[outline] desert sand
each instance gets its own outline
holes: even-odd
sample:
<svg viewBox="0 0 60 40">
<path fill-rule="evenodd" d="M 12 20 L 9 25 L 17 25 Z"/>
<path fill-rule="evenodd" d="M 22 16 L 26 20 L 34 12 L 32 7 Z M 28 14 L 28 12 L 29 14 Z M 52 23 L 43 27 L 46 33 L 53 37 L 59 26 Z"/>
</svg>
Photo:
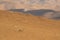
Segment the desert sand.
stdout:
<svg viewBox="0 0 60 40">
<path fill-rule="evenodd" d="M 4 11 L 0 11 L 0 40 L 60 40 L 60 21 L 54 20 L 52 20 L 44 18 L 38 16 L 34 16 L 30 14 L 24 14 L 16 12 L 14 13 L 15 12 Z"/>
</svg>

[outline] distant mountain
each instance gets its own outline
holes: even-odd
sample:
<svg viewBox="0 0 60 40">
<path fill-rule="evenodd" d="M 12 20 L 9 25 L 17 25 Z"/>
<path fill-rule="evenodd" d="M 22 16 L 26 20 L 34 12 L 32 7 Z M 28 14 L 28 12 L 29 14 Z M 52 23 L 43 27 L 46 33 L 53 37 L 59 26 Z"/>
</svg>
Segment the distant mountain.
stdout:
<svg viewBox="0 0 60 40">
<path fill-rule="evenodd" d="M 24 9 L 11 9 L 8 11 L 19 12 L 24 12 Z"/>
<path fill-rule="evenodd" d="M 60 19 L 60 12 L 56 12 L 58 11 L 54 12 L 48 12 L 43 15 L 43 17 L 50 19 L 55 19 L 56 20 Z"/>
<path fill-rule="evenodd" d="M 26 13 L 30 13 L 37 16 L 41 16 L 47 13 L 48 12 L 56 12 L 54 10 L 46 9 L 42 9 L 38 10 L 34 10 L 26 11 Z"/>
<path fill-rule="evenodd" d="M 55 11 L 50 9 L 46 9 L 34 10 L 24 11 L 24 9 L 11 9 L 8 11 L 19 12 L 29 13 L 33 15 L 39 16 L 43 15 L 48 12 L 55 12 Z"/>
<path fill-rule="evenodd" d="M 37 16 L 41 16 L 45 18 L 54 19 L 60 19 L 60 12 L 54 11 L 56 10 L 46 9 L 34 10 L 24 11 L 24 9 L 12 9 L 8 11 L 19 12 L 20 12 L 28 14 L 31 14 Z"/>
</svg>

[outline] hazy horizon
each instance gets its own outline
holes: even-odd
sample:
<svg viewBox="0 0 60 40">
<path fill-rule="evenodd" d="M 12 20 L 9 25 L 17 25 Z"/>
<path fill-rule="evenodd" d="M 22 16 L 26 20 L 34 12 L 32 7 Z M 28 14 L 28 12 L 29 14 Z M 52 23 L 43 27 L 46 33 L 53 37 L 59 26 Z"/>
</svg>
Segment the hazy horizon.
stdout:
<svg viewBox="0 0 60 40">
<path fill-rule="evenodd" d="M 4 10 L 15 9 L 22 9 L 20 8 L 28 10 L 32 10 L 35 9 L 33 10 L 38 9 L 50 9 L 59 10 L 60 8 L 60 4 L 59 6 L 60 1 L 58 0 L 0 0 L 0 10 Z M 56 9 L 56 7 L 57 7 L 57 8 Z"/>
</svg>

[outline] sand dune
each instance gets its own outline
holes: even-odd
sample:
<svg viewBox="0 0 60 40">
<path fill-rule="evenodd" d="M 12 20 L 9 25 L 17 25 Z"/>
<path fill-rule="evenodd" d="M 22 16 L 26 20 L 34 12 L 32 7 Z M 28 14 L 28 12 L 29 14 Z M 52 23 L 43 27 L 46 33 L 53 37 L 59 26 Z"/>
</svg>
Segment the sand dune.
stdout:
<svg viewBox="0 0 60 40">
<path fill-rule="evenodd" d="M 15 13 L 13 12 L 4 11 L 0 11 L 0 40 L 60 40 L 60 21 L 52 20 L 44 18 L 38 16 L 34 16 L 30 14 L 24 14 L 16 12 Z"/>
</svg>

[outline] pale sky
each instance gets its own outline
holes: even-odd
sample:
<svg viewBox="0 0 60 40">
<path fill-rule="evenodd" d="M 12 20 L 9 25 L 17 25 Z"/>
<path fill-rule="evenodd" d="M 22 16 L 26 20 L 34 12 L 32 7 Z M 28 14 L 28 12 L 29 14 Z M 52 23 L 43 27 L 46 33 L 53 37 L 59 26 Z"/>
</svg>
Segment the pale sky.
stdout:
<svg viewBox="0 0 60 40">
<path fill-rule="evenodd" d="M 20 9 L 20 8 L 25 8 L 25 9 L 27 8 L 28 9 L 30 8 L 30 9 L 35 9 L 35 8 L 38 9 L 40 7 L 40 8 L 44 8 L 46 5 L 48 9 L 49 7 L 53 7 L 53 4 L 55 7 L 57 4 L 60 3 L 59 0 L 58 0 L 58 2 L 56 3 L 56 0 L 0 0 L 0 9 L 15 9 L 15 8 Z M 47 5 L 48 5 L 48 6 Z M 42 6 L 42 7 L 41 7 Z"/>
</svg>

